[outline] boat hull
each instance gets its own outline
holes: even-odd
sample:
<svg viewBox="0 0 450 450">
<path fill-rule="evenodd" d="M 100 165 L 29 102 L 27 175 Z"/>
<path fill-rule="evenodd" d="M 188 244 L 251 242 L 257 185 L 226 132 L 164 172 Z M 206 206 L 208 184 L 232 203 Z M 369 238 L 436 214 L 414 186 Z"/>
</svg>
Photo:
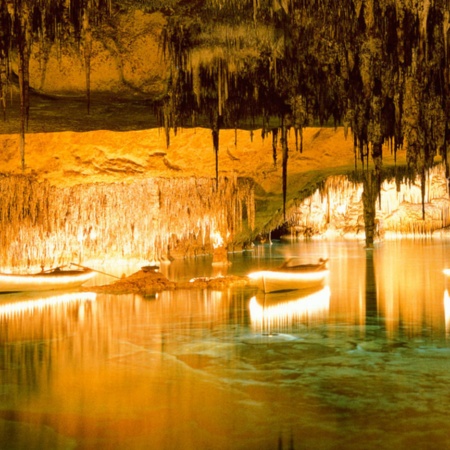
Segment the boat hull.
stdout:
<svg viewBox="0 0 450 450">
<path fill-rule="evenodd" d="M 272 271 L 268 270 L 251 273 L 249 277 L 254 285 L 259 289 L 266 293 L 304 289 L 311 289 L 318 288 L 324 285 L 326 279 L 329 273 L 329 269 L 321 269 L 323 270 L 305 271 Z"/>
<path fill-rule="evenodd" d="M 21 274 L 0 274 L 0 293 L 13 292 L 44 291 L 50 290 L 71 289 L 80 286 L 96 275 L 95 271 L 89 270 L 77 270 L 65 271 L 61 270 L 47 273 L 42 273 L 29 275 Z"/>
</svg>

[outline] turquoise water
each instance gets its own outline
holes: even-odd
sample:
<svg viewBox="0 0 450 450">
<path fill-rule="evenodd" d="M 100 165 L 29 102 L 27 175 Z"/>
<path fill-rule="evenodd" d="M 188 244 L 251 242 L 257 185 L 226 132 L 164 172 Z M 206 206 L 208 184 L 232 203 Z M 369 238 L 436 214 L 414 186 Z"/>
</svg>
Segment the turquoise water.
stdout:
<svg viewBox="0 0 450 450">
<path fill-rule="evenodd" d="M 300 292 L 269 297 L 248 288 L 230 288 L 224 291 L 173 291 L 149 298 L 132 295 L 113 296 L 100 294 L 55 292 L 38 296 L 14 294 L 0 297 L 0 449 L 363 449 L 388 448 L 403 449 L 450 448 L 450 303 L 443 269 L 450 266 L 450 251 L 446 241 L 402 241 L 385 242 L 369 252 L 356 242 L 285 243 L 255 247 L 252 252 L 230 254 L 231 266 L 212 266 L 210 258 L 175 262 L 160 269 L 175 281 L 206 275 L 245 274 L 254 269 L 278 266 L 286 257 L 294 256 L 305 262 L 315 262 L 321 257 L 329 257 L 330 276 L 324 288 L 305 297 Z"/>
</svg>

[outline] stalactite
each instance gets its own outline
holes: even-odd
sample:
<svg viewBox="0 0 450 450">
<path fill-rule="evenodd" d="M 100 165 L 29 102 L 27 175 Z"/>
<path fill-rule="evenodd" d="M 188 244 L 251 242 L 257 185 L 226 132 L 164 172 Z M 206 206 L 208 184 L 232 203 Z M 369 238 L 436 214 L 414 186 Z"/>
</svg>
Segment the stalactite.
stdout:
<svg viewBox="0 0 450 450">
<path fill-rule="evenodd" d="M 9 55 L 12 23 L 11 18 L 7 11 L 6 0 L 2 0 L 0 8 L 0 99 L 2 107 L 4 120 L 6 120 L 6 111 L 7 93 L 9 85 Z"/>
<path fill-rule="evenodd" d="M 87 113 L 90 114 L 91 92 L 91 65 L 92 43 L 92 34 L 90 20 L 89 16 L 91 8 L 91 0 L 87 0 L 86 8 L 83 13 L 82 22 L 82 37 L 84 48 L 85 73 L 86 83 L 86 95 Z"/>
<path fill-rule="evenodd" d="M 443 163 L 427 170 L 424 182 L 420 174 L 411 178 L 406 169 L 401 172 L 399 168 L 391 175 L 381 180 L 379 202 L 375 201 L 379 181 L 372 170 L 368 176 L 366 172 L 359 171 L 355 179 L 344 176 L 334 176 L 327 179 L 323 186 L 316 189 L 312 195 L 288 210 L 287 219 L 292 226 L 294 233 L 300 237 L 323 234 L 333 236 L 350 236 L 357 237 L 367 232 L 358 219 L 365 214 L 371 214 L 375 211 L 376 216 L 370 220 L 373 226 L 369 230 L 369 235 L 373 229 L 373 239 L 393 236 L 430 235 L 450 226 L 450 202 L 445 174 L 445 164 Z M 366 210 L 362 200 L 363 192 L 368 206 L 374 210 Z M 423 201 L 425 197 L 425 215 L 423 219 Z"/>
<path fill-rule="evenodd" d="M 0 39 L 0 91 L 2 104 L 5 116 L 6 102 L 5 89 L 11 76 L 10 65 L 11 53 L 17 53 L 18 63 L 18 73 L 20 97 L 20 149 L 22 170 L 25 170 L 25 136 L 28 124 L 30 104 L 29 97 L 30 82 L 29 68 L 31 47 L 35 40 L 45 45 L 46 41 L 62 40 L 72 32 L 78 38 L 86 39 L 85 53 L 86 69 L 86 84 L 88 107 L 90 102 L 90 78 L 89 74 L 91 39 L 90 21 L 99 22 L 101 16 L 106 12 L 110 12 L 111 4 L 102 0 L 89 0 L 81 2 L 74 0 L 67 0 L 63 2 L 56 0 L 43 0 L 39 2 L 32 0 L 2 0 L 0 7 L 0 20 L 1 24 Z"/>
<path fill-rule="evenodd" d="M 273 161 L 275 168 L 277 165 L 277 156 L 278 136 L 278 128 L 273 128 L 272 131 L 272 155 Z"/>
<path fill-rule="evenodd" d="M 445 174 L 446 180 L 447 178 L 449 193 L 450 191 L 450 169 L 448 155 L 448 141 L 449 133 L 450 131 L 448 126 L 448 122 L 446 122 L 445 128 L 444 141 L 442 149 L 442 156 L 445 167 Z"/>
<path fill-rule="evenodd" d="M 425 0 L 417 2 L 376 0 L 365 2 L 320 0 L 316 2 L 288 1 L 265 2 L 257 0 L 201 0 L 197 2 L 180 2 L 168 18 L 162 38 L 164 54 L 170 63 L 171 73 L 161 115 L 169 146 L 171 129 L 175 132 L 183 122 L 199 116 L 206 122 L 215 111 L 220 119 L 211 123 L 216 161 L 219 144 L 219 129 L 245 123 L 252 129 L 263 118 L 263 135 L 269 129 L 282 129 L 284 118 L 288 117 L 296 135 L 305 127 L 317 121 L 324 124 L 344 122 L 345 130 L 351 129 L 355 144 L 355 169 L 359 158 L 363 170 L 368 168 L 370 156 L 375 165 L 380 164 L 382 144 L 393 141 L 394 155 L 399 147 L 405 146 L 411 171 L 421 174 L 429 170 L 437 153 L 446 143 L 448 116 L 450 112 L 448 53 L 449 14 L 447 2 Z M 2 0 L 0 4 L 0 93 L 5 115 L 11 52 L 18 54 L 21 101 L 22 164 L 25 168 L 25 135 L 29 105 L 28 94 L 28 62 L 30 45 L 36 41 L 48 40 L 54 42 L 69 34 L 81 43 L 85 58 L 87 104 L 90 105 L 90 70 L 91 44 L 97 26 L 112 6 L 107 0 Z M 277 142 L 273 147 L 275 164 Z M 216 165 L 216 185 L 219 177 Z M 236 20 L 230 24 L 231 14 Z"/>
<path fill-rule="evenodd" d="M 370 248 L 373 247 L 376 228 L 375 220 L 376 216 L 376 201 L 379 195 L 380 185 L 378 174 L 374 171 L 365 171 L 363 181 L 363 191 L 362 198 L 364 215 L 365 237 L 366 247 Z"/>
<path fill-rule="evenodd" d="M 255 211 L 253 185 L 249 180 L 232 177 L 220 177 L 217 190 L 215 179 L 207 178 L 151 179 L 128 184 L 117 183 L 112 190 L 109 184 L 80 185 L 69 188 L 58 189 L 46 183 L 39 183 L 25 176 L 5 176 L 0 178 L 0 221 L 2 225 L 0 232 L 0 264 L 1 268 L 37 268 L 43 265 L 47 267 L 65 264 L 71 261 L 81 263 L 92 260 L 112 259 L 163 260 L 172 257 L 184 257 L 210 253 L 215 239 L 222 239 L 225 246 L 234 242 L 241 234 L 248 236 L 254 226 Z M 246 213 L 244 218 L 243 208 L 244 203 Z"/>
<path fill-rule="evenodd" d="M 230 90 L 240 95 L 248 107 L 240 109 L 240 118 L 244 119 L 261 114 L 281 117 L 285 108 L 292 115 L 294 129 L 300 130 L 305 124 L 296 122 L 298 108 L 292 104 L 292 98 L 304 98 L 308 105 L 308 118 L 325 123 L 329 120 L 340 121 L 352 109 L 355 114 L 350 126 L 360 142 L 373 143 L 365 131 L 375 111 L 370 105 L 374 83 L 380 78 L 382 89 L 378 94 L 383 110 L 379 121 L 383 126 L 392 123 L 392 101 L 395 106 L 395 151 L 408 133 L 403 124 L 409 121 L 408 114 L 405 78 L 415 77 L 415 86 L 432 80 L 431 92 L 445 102 L 448 79 L 448 48 L 449 14 L 443 2 L 407 2 L 373 1 L 365 3 L 323 1 L 319 2 L 272 2 L 223 0 L 219 1 L 205 0 L 194 4 L 180 3 L 170 16 L 163 37 L 165 55 L 180 74 L 169 87 L 171 118 L 166 125 L 176 129 L 180 119 L 193 116 L 182 111 L 190 108 L 201 114 L 207 113 L 211 106 L 207 99 L 215 98 L 225 120 L 224 126 L 235 126 L 236 115 L 231 113 Z M 89 86 L 90 33 L 111 7 L 111 2 L 103 0 L 43 0 L 38 3 L 27 0 L 2 0 L 2 28 L 12 18 L 17 25 L 17 17 L 29 14 L 32 18 L 33 30 L 41 29 L 41 39 L 58 40 L 69 27 L 74 37 L 84 38 L 88 108 L 90 99 Z M 204 82 L 196 71 L 201 66 L 213 68 L 218 77 L 215 86 Z M 15 26 L 10 47 L 16 50 L 20 39 Z M 195 103 L 179 98 L 191 89 L 195 96 Z M 198 64 L 192 67 L 191 54 L 200 48 Z M 0 39 L 1 57 L 7 59 L 6 44 Z M 392 138 L 392 127 L 387 127 L 382 133 L 384 139 Z M 194 73 L 190 81 L 183 76 L 193 69 Z M 236 24 L 229 24 L 230 13 L 236 17 Z M 231 72 L 235 85 L 230 86 Z M 408 151 L 418 151 L 412 145 Z M 34 31 L 33 40 L 39 35 Z"/>
<path fill-rule="evenodd" d="M 166 101 L 165 103 L 164 101 L 163 111 L 162 116 L 163 114 L 163 125 L 165 133 L 166 141 L 166 147 L 168 148 L 170 144 L 170 122 L 171 124 L 170 115 L 170 111 L 169 106 Z"/>
<path fill-rule="evenodd" d="M 325 1 L 314 4 L 306 2 L 287 2 L 248 8 L 251 13 L 241 15 L 239 23 L 253 22 L 255 31 L 262 22 L 270 32 L 263 41 L 258 33 L 239 38 L 240 46 L 231 45 L 233 33 L 239 34 L 238 27 L 228 27 L 224 47 L 228 53 L 219 59 L 210 56 L 219 54 L 220 33 L 215 34 L 215 40 L 197 32 L 196 24 L 184 22 L 185 28 L 181 16 L 170 22 L 167 35 L 173 37 L 170 46 L 173 61 L 183 70 L 184 55 L 203 45 L 204 61 L 197 63 L 209 68 L 209 73 L 217 76 L 216 83 L 207 78 L 197 77 L 195 85 L 196 104 L 207 114 L 210 109 L 211 100 L 215 100 L 224 117 L 224 126 L 236 126 L 237 102 L 226 96 L 233 88 L 237 98 L 245 98 L 252 106 L 251 110 L 240 109 L 239 118 L 254 118 L 256 112 L 263 117 L 263 135 L 265 135 L 269 116 L 284 117 L 289 114 L 296 136 L 312 119 L 324 123 L 331 119 L 337 124 L 342 118 L 354 135 L 355 147 L 363 169 L 369 168 L 370 148 L 381 149 L 385 142 L 393 142 L 394 155 L 407 136 L 411 163 L 426 158 L 423 164 L 428 168 L 441 133 L 434 137 L 423 120 L 416 117 L 409 93 L 414 88 L 418 104 L 423 100 L 433 109 L 443 85 L 439 83 L 446 59 L 445 37 L 440 37 L 448 27 L 448 14 L 441 13 L 441 7 L 434 3 L 423 8 L 407 3 L 400 5 L 382 1 L 360 2 L 356 6 L 351 2 L 336 2 Z M 220 2 L 209 2 L 205 14 L 214 12 L 218 25 L 209 24 L 209 37 L 219 30 L 220 22 L 235 5 L 232 0 Z M 434 142 L 428 155 L 420 156 L 422 140 L 416 141 L 417 131 L 426 139 Z M 424 97 L 425 90 L 415 89 L 426 80 L 434 80 L 431 93 Z M 432 129 L 441 127 L 442 117 L 434 108 Z M 236 70 L 232 87 L 229 82 L 230 66 Z M 274 158 L 276 164 L 276 132 L 272 133 Z M 251 56 L 241 50 L 254 48 L 259 50 Z M 410 166 L 420 174 L 420 166 L 414 163 Z M 254 86 L 253 92 L 247 88 L 248 84 Z M 203 14 L 200 1 L 199 17 Z"/>
<path fill-rule="evenodd" d="M 219 111 L 213 119 L 212 129 L 212 133 L 213 147 L 215 158 L 215 172 L 216 186 L 218 190 L 219 176 L 219 136 L 221 125 L 222 117 Z"/>
<path fill-rule="evenodd" d="M 288 155 L 289 151 L 288 146 L 288 136 L 287 138 L 288 129 L 283 120 L 282 124 L 281 133 L 282 158 L 282 181 L 283 203 L 283 216 L 286 221 L 286 210 L 287 188 L 288 161 Z"/>
<path fill-rule="evenodd" d="M 30 47 L 30 12 L 26 3 L 19 11 L 16 11 L 18 25 L 19 29 L 18 42 L 18 49 L 19 65 L 18 72 L 20 96 L 20 149 L 22 170 L 25 170 L 25 138 L 29 117 L 29 69 Z"/>
<path fill-rule="evenodd" d="M 425 220 L 425 206 L 426 186 L 426 177 L 425 170 L 424 168 L 421 174 L 420 172 L 421 195 L 422 205 L 422 220 Z"/>
</svg>

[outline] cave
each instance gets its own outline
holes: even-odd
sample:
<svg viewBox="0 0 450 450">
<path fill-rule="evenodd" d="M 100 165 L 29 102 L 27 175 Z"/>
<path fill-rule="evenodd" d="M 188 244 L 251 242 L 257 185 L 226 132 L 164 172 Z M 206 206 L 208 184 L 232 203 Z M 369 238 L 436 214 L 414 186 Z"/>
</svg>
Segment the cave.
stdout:
<svg viewBox="0 0 450 450">
<path fill-rule="evenodd" d="M 217 232 L 227 249 L 247 247 L 258 236 L 275 231 L 284 223 L 291 224 L 296 234 L 301 236 L 298 205 L 318 190 L 330 175 L 358 176 L 364 188 L 364 224 L 367 247 L 377 241 L 377 201 L 383 181 L 391 179 L 393 171 L 404 174 L 399 182 L 409 186 L 418 178 L 422 191 L 422 221 L 430 220 L 427 184 L 429 170 L 440 164 L 442 177 L 448 177 L 447 149 L 448 27 L 445 2 L 399 4 L 390 0 L 365 2 L 347 1 L 337 5 L 331 1 L 202 1 L 196 2 L 47 0 L 42 2 L 6 0 L 1 3 L 0 86 L 3 113 L 2 132 L 2 173 L 4 186 L 25 178 L 43 189 L 69 189 L 83 184 L 87 191 L 99 183 L 110 183 L 109 192 L 119 183 L 168 177 L 181 186 L 191 177 L 216 179 L 208 196 L 215 205 L 220 184 L 234 177 L 239 185 L 253 186 L 254 193 L 232 190 L 219 220 L 201 206 L 183 208 L 187 222 L 201 210 L 202 231 L 179 228 L 164 230 L 139 253 L 123 251 L 125 257 L 154 258 L 187 257 L 210 252 Z M 14 196 L 6 195 L 0 211 L 7 228 L 1 240 L 9 243 L 22 217 L 34 217 L 21 238 L 10 245 L 27 248 L 37 236 L 55 239 L 63 222 L 49 225 L 48 208 L 26 202 L 35 201 L 17 186 Z M 48 264 L 43 253 L 17 260 L 6 247 L 0 265 L 5 267 Z M 63 245 L 68 251 L 54 255 L 51 263 L 62 263 L 81 251 L 73 246 L 82 232 L 72 232 Z M 187 152 L 197 153 L 205 170 L 182 166 Z M 98 139 L 103 143 L 81 151 L 80 139 L 89 133 L 91 143 Z M 445 220 L 417 228 L 433 232 L 449 225 Z M 311 168 L 301 161 L 313 157 L 330 156 Z M 255 154 L 254 163 L 240 155 L 249 146 Z M 74 225 L 104 233 L 95 222 Z M 97 207 L 113 201 L 106 193 Z M 122 248 L 128 234 L 113 244 Z M 66 217 L 68 213 L 63 210 L 49 213 Z M 23 203 L 24 212 L 10 213 Z M 414 225 L 406 223 L 404 232 L 408 234 Z M 256 164 L 270 155 L 269 164 Z M 184 145 L 186 134 L 194 141 Z M 323 135 L 328 134 L 329 142 L 324 146 Z M 320 226 L 322 234 L 330 217 Z M 178 149 L 187 145 L 181 157 Z M 360 232 L 361 223 L 352 232 Z"/>
<path fill-rule="evenodd" d="M 450 338 L 450 169 L 448 157 L 450 1 L 446 0 L 0 0 L 0 449 L 209 449 L 222 450 L 301 449 L 450 448 L 448 389 Z M 67 273 L 92 277 L 60 290 Z M 30 290 L 12 293 L 7 278 L 23 289 L 23 279 L 29 280 Z"/>
</svg>

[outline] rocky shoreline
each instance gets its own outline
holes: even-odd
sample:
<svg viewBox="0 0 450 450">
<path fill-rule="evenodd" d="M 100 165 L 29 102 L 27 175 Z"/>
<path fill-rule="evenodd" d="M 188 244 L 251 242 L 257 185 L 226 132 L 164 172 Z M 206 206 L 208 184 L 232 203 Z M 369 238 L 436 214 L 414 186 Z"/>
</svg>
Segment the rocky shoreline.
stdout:
<svg viewBox="0 0 450 450">
<path fill-rule="evenodd" d="M 245 287 L 250 285 L 250 281 L 248 277 L 231 275 L 227 276 L 209 277 L 199 277 L 186 282 L 174 282 L 169 280 L 161 273 L 153 269 L 144 268 L 126 277 L 124 277 L 110 284 L 83 288 L 83 291 L 120 295 L 133 293 L 145 296 L 153 295 L 162 291 L 188 289 L 205 289 L 222 290 L 231 287 Z"/>
</svg>

